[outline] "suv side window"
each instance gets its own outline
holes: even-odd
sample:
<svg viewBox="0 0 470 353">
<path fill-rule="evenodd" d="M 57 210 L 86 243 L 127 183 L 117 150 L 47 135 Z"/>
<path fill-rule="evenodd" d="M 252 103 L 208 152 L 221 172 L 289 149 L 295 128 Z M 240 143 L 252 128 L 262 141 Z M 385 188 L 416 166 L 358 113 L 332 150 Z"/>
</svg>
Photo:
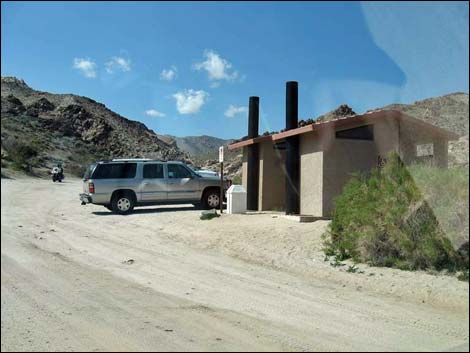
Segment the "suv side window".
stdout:
<svg viewBox="0 0 470 353">
<path fill-rule="evenodd" d="M 96 168 L 93 174 L 93 179 L 128 179 L 135 178 L 136 172 L 136 163 L 110 163 L 108 164 L 99 164 Z"/>
<path fill-rule="evenodd" d="M 143 168 L 143 178 L 164 178 L 163 164 L 145 164 Z"/>
<path fill-rule="evenodd" d="M 192 176 L 191 172 L 188 169 L 181 165 L 177 164 L 168 164 L 168 177 L 171 178 L 191 178 Z"/>
</svg>

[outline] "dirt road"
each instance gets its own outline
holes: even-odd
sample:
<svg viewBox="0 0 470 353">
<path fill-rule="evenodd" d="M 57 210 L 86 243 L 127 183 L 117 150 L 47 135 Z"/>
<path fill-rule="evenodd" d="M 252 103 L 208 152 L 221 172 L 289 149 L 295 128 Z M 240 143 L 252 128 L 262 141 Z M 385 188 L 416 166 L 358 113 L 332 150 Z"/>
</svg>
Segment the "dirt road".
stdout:
<svg viewBox="0 0 470 353">
<path fill-rule="evenodd" d="M 1 347 L 2 351 L 49 350 L 138 351 L 215 350 L 294 350 L 298 351 L 351 350 L 359 351 L 410 350 L 432 351 L 455 350 L 468 351 L 469 334 L 468 311 L 468 285 L 450 277 L 367 268 L 360 274 L 349 274 L 320 260 L 319 237 L 326 223 L 299 224 L 271 215 L 228 215 L 209 221 L 199 221 L 199 212 L 188 206 L 145 208 L 129 216 L 112 215 L 105 208 L 91 205 L 84 207 L 78 203 L 79 181 L 68 181 L 63 184 L 31 179 L 1 180 Z"/>
</svg>

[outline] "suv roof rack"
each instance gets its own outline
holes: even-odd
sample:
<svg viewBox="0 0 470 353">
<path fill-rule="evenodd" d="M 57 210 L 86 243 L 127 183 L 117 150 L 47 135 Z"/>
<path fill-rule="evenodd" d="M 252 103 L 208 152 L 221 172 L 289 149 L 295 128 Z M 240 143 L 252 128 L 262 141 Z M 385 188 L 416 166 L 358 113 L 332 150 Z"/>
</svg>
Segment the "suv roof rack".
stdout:
<svg viewBox="0 0 470 353">
<path fill-rule="evenodd" d="M 153 159 L 143 158 L 116 158 L 111 160 L 114 162 L 114 161 L 118 162 L 123 161 L 125 162 L 128 161 L 149 161 Z"/>
<path fill-rule="evenodd" d="M 169 162 L 176 163 L 181 163 L 186 164 L 188 163 L 183 160 L 174 160 L 168 161 L 156 159 L 144 158 L 113 158 L 115 159 L 99 160 L 95 162 L 98 163 L 104 163 L 121 162 L 125 163 L 130 162 L 156 162 L 165 163 Z"/>
</svg>

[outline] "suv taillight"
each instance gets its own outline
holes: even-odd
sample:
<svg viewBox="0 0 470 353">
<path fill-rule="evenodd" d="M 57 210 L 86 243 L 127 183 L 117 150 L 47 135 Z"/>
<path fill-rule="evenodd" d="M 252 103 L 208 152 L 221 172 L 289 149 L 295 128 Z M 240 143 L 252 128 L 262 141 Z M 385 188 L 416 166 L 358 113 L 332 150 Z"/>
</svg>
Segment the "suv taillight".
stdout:
<svg viewBox="0 0 470 353">
<path fill-rule="evenodd" d="M 93 182 L 89 182 L 88 185 L 89 193 L 95 193 L 95 187 Z"/>
</svg>

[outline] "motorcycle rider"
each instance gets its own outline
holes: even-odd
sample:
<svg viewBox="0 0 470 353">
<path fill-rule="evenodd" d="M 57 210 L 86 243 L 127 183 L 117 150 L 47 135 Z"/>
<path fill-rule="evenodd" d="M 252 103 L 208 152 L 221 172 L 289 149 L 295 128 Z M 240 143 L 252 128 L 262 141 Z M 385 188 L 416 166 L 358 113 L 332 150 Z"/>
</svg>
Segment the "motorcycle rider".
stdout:
<svg viewBox="0 0 470 353">
<path fill-rule="evenodd" d="M 61 181 L 64 178 L 62 165 L 63 164 L 59 163 L 53 167 L 51 173 L 53 176 L 53 181 L 57 180 Z M 55 177 L 56 175 L 56 179 Z"/>
<path fill-rule="evenodd" d="M 63 174 L 63 168 L 61 163 L 58 164 L 59 174 L 62 179 L 63 179 L 64 175 Z"/>
</svg>

